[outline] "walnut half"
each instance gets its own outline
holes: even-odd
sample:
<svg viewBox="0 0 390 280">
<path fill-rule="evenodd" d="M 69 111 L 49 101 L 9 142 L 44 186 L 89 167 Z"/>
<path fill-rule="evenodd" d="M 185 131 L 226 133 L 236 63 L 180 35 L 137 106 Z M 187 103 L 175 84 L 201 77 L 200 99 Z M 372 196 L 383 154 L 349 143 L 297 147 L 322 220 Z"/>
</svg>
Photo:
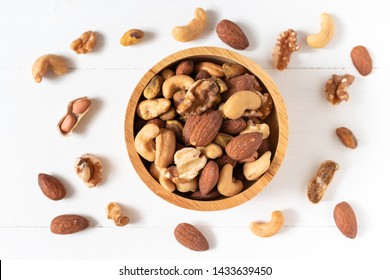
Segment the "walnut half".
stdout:
<svg viewBox="0 0 390 280">
<path fill-rule="evenodd" d="M 289 29 L 279 34 L 277 41 L 274 48 L 272 52 L 273 60 L 273 67 L 281 71 L 287 68 L 288 64 L 289 64 L 291 55 L 294 51 L 297 51 L 301 48 L 297 41 L 297 33 L 293 29 Z"/>
<path fill-rule="evenodd" d="M 343 101 L 348 101 L 349 97 L 349 95 L 347 91 L 349 85 L 351 85 L 355 79 L 353 75 L 346 74 L 342 76 L 334 74 L 327 82 L 325 85 L 324 90 L 326 94 L 327 99 L 332 105 L 336 105 Z"/>
</svg>

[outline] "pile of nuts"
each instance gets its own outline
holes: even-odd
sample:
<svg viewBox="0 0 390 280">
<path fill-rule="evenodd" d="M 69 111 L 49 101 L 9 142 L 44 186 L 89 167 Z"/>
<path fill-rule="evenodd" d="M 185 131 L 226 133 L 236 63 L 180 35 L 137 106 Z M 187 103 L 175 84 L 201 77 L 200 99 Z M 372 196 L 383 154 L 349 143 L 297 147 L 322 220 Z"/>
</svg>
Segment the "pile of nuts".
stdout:
<svg viewBox="0 0 390 280">
<path fill-rule="evenodd" d="M 239 64 L 228 62 L 221 64 L 209 61 L 197 61 L 185 59 L 155 75 L 146 86 L 136 108 L 135 129 L 135 149 L 146 162 L 151 175 L 158 181 L 165 190 L 197 200 L 212 200 L 236 195 L 249 186 L 251 182 L 258 180 L 269 168 L 272 154 L 269 147 L 270 131 L 267 121 L 273 107 L 272 98 L 258 79 L 245 68 Z"/>
</svg>

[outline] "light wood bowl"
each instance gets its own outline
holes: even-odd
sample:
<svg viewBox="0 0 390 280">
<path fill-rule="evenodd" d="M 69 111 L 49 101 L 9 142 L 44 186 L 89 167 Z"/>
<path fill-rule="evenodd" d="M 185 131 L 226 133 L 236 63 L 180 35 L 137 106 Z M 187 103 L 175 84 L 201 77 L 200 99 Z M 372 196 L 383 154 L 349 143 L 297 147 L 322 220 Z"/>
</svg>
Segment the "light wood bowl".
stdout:
<svg viewBox="0 0 390 280">
<path fill-rule="evenodd" d="M 231 208 L 239 205 L 249 200 L 262 191 L 276 174 L 284 158 L 288 140 L 288 118 L 286 108 L 282 97 L 276 85 L 265 70 L 249 59 L 235 52 L 225 49 L 214 47 L 197 47 L 180 51 L 170 55 L 159 62 L 154 66 L 144 75 L 136 86 L 129 101 L 125 118 L 125 138 L 128 154 L 135 170 L 146 185 L 156 194 L 165 200 L 173 204 L 184 208 L 196 210 L 211 211 Z M 235 62 L 245 67 L 261 81 L 263 86 L 270 94 L 274 103 L 274 108 L 271 114 L 267 119 L 271 133 L 270 143 L 272 155 L 271 164 L 267 172 L 256 181 L 250 182 L 244 191 L 234 196 L 210 201 L 203 201 L 187 198 L 175 193 L 168 192 L 151 176 L 148 170 L 148 163 L 142 160 L 134 147 L 134 123 L 136 112 L 136 107 L 142 95 L 143 89 L 154 76 L 162 70 L 173 66 L 183 59 L 191 59 L 195 61 L 209 61 L 221 64 L 225 62 Z"/>
</svg>

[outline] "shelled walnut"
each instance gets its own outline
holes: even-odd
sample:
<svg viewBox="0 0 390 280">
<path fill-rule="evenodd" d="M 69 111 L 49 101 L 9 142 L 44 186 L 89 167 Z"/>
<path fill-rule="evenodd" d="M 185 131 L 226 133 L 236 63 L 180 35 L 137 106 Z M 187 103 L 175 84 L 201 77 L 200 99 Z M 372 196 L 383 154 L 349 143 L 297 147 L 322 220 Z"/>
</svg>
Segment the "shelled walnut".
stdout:
<svg viewBox="0 0 390 280">
<path fill-rule="evenodd" d="M 349 95 L 347 91 L 348 87 L 348 86 L 352 84 L 355 78 L 352 75 L 346 74 L 342 76 L 334 74 L 327 82 L 325 85 L 324 90 L 326 94 L 327 99 L 332 105 L 336 105 L 343 101 L 348 101 L 349 99 Z"/>
<path fill-rule="evenodd" d="M 273 60 L 273 66 L 278 70 L 282 71 L 287 68 L 290 61 L 291 54 L 295 51 L 297 51 L 301 48 L 297 41 L 297 33 L 293 29 L 289 29 L 279 34 L 277 41 L 274 48 L 272 52 Z"/>
</svg>

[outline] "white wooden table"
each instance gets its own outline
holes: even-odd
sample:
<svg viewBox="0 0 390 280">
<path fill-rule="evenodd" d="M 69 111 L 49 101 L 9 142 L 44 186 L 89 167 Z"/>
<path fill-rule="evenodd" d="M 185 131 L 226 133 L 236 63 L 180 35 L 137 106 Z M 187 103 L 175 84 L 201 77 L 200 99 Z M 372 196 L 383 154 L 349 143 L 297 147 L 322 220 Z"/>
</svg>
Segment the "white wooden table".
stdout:
<svg viewBox="0 0 390 280">
<path fill-rule="evenodd" d="M 354 260 L 368 263 L 390 258 L 389 225 L 390 202 L 389 165 L 390 152 L 388 136 L 390 95 L 388 88 L 390 62 L 387 33 L 390 21 L 383 1 L 190 1 L 44 1 L 0 0 L 0 31 L 2 38 L 0 45 L 0 144 L 1 165 L 0 200 L 0 259 L 44 259 L 211 260 L 291 260 L 308 259 L 321 261 L 332 260 Z M 124 118 L 128 100 L 135 85 L 145 72 L 157 62 L 173 52 L 196 46 L 216 46 L 231 49 L 217 38 L 215 25 L 224 18 L 237 22 L 249 37 L 250 45 L 247 50 L 238 51 L 266 69 L 278 85 L 283 95 L 289 114 L 290 135 L 286 157 L 277 175 L 264 191 L 248 202 L 233 209 L 215 212 L 200 212 L 179 208 L 163 200 L 150 191 L 137 176 L 127 155 L 124 138 Z M 271 68 L 271 52 L 278 33 L 290 28 L 296 29 L 302 49 L 294 54 L 288 69 L 282 73 Z M 327 159 L 338 161 L 340 168 L 321 203 L 314 205 L 306 198 L 306 185 L 321 162 Z M 72 136 L 65 138 L 58 133 L 56 126 L 70 100 L 86 95 L 94 100 L 93 107 Z M 88 190 L 74 173 L 73 164 L 76 158 L 87 151 L 103 159 L 105 180 L 100 187 Z M 37 85 L 30 74 L 35 58 L 47 53 L 55 53 L 66 57 L 71 68 L 67 75 L 45 79 Z M 186 43 L 175 42 L 170 33 L 173 26 L 186 24 L 193 16 L 193 10 L 199 6 L 207 10 L 209 21 L 205 33 L 197 40 Z M 188 222 L 198 226 L 210 242 L 210 250 L 202 253 L 192 252 L 178 244 L 173 236 L 173 229 L 179 222 Z M 326 101 L 322 87 L 331 74 L 355 74 L 356 80 L 349 89 L 350 101 L 333 107 Z M 83 214 L 91 220 L 91 228 L 74 235 L 60 236 L 51 233 L 49 227 L 52 217 L 67 213 Z M 340 201 L 348 201 L 355 210 L 359 226 L 356 240 L 346 239 L 336 228 L 333 218 L 333 208 Z M 333 14 L 337 30 L 333 40 L 325 49 L 312 49 L 306 45 L 305 36 L 319 31 L 321 12 Z M 252 234 L 247 226 L 252 220 L 267 221 L 273 211 L 278 209 L 285 213 L 285 227 L 274 238 L 262 239 Z M 44 197 L 37 184 L 37 175 L 42 172 L 58 176 L 67 185 L 69 194 L 65 199 L 55 202 Z M 362 78 L 353 66 L 350 57 L 350 49 L 359 44 L 365 45 L 371 53 L 375 67 L 371 75 Z M 77 55 L 69 48 L 70 42 L 87 30 L 96 30 L 100 35 L 96 51 L 86 55 Z M 105 206 L 112 201 L 119 202 L 131 219 L 131 224 L 121 229 L 105 218 Z M 340 126 L 350 127 L 357 136 L 360 145 L 355 151 L 341 145 L 333 130 Z M 145 40 L 138 45 L 123 48 L 119 42 L 122 34 L 133 27 L 145 30 Z"/>
</svg>

